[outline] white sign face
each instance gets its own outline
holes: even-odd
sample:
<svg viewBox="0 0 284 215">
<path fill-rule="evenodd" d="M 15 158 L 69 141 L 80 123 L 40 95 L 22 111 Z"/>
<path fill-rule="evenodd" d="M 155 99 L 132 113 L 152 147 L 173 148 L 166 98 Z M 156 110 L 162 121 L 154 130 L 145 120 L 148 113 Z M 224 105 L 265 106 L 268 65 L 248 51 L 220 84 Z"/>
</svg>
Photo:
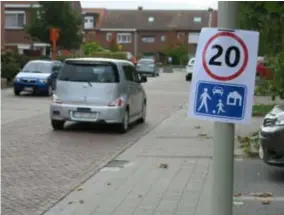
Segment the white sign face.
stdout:
<svg viewBox="0 0 284 215">
<path fill-rule="evenodd" d="M 258 51 L 259 33 L 254 31 L 233 30 L 231 31 L 221 30 L 217 28 L 203 28 L 200 35 L 195 58 L 195 63 L 193 67 L 193 73 L 191 85 L 189 108 L 188 115 L 202 119 L 233 123 L 249 123 L 251 119 L 254 94 L 256 72 Z"/>
</svg>

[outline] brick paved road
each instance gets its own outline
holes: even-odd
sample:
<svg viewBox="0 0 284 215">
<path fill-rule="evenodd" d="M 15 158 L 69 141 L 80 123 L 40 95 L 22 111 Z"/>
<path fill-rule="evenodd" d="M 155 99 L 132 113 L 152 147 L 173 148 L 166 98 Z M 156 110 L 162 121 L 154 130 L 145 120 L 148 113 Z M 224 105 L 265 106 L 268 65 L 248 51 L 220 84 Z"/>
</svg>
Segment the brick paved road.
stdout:
<svg viewBox="0 0 284 215">
<path fill-rule="evenodd" d="M 10 89 L 2 91 L 2 204 L 2 213 L 6 215 L 23 214 L 27 214 L 32 215 L 41 213 L 65 195 L 81 182 L 93 174 L 102 166 L 148 131 L 177 110 L 180 106 L 186 102 L 188 98 L 187 93 L 189 86 L 188 82 L 184 82 L 184 73 L 174 73 L 172 74 L 163 74 L 158 78 L 149 81 L 145 85 L 148 96 L 148 120 L 146 124 L 134 127 L 129 133 L 122 135 L 112 132 L 111 129 L 102 129 L 95 127 L 87 127 L 79 125 L 70 125 L 65 132 L 55 132 L 51 129 L 49 120 L 48 111 L 50 98 L 29 96 L 15 97 Z"/>
</svg>

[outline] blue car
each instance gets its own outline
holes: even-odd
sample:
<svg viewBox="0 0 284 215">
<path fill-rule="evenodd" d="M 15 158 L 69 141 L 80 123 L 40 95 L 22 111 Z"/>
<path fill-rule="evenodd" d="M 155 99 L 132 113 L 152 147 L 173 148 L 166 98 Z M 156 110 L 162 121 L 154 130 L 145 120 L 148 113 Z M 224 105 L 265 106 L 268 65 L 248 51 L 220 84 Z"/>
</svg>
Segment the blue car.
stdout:
<svg viewBox="0 0 284 215">
<path fill-rule="evenodd" d="M 30 92 L 34 94 L 38 93 L 42 93 L 48 96 L 50 96 L 52 93 L 55 87 L 55 82 L 58 74 L 61 68 L 61 62 L 59 61 L 39 60 L 32 60 L 27 63 L 23 68 L 16 76 L 14 80 L 13 87 L 14 85 L 14 94 L 18 96 L 22 92 Z"/>
</svg>

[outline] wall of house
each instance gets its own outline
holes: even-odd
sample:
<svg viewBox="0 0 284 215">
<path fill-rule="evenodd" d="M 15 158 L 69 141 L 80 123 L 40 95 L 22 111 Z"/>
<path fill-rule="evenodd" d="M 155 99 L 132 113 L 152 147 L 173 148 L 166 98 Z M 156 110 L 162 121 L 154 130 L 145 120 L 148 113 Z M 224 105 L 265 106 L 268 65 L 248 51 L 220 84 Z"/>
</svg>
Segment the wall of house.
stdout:
<svg viewBox="0 0 284 215">
<path fill-rule="evenodd" d="M 4 3 L 5 2 L 1 1 L 1 48 L 4 48 L 5 37 L 4 24 Z"/>
<path fill-rule="evenodd" d="M 193 55 L 196 49 L 196 44 L 188 44 L 188 41 L 189 31 L 138 31 L 137 34 L 137 57 L 141 57 L 146 54 L 148 55 L 152 53 L 158 62 L 163 60 L 163 55 L 162 53 L 167 45 L 173 44 L 179 40 L 187 44 L 189 52 Z M 97 42 L 102 45 L 105 49 L 109 49 L 109 43 L 106 39 L 107 33 L 112 33 L 113 32 L 108 32 L 96 30 L 87 30 L 85 36 L 85 42 L 93 41 Z M 135 52 L 134 34 L 132 31 L 132 43 L 121 44 L 124 51 L 131 52 L 134 56 Z M 143 41 L 143 38 L 154 38 L 154 42 L 147 42 Z M 180 35 L 178 39 L 178 34 Z M 115 32 L 118 33 L 120 32 Z"/>
<path fill-rule="evenodd" d="M 23 30 L 25 29 L 5 29 L 5 44 L 9 43 L 22 44 L 31 44 L 31 40 L 29 39 L 29 35 Z M 6 8 L 5 11 L 25 11 L 26 23 L 29 23 L 30 18 L 29 16 L 28 9 L 24 8 Z"/>
<path fill-rule="evenodd" d="M 12 46 L 8 44 L 31 44 L 32 42 L 29 37 L 30 36 L 26 33 L 25 33 L 24 29 L 5 29 L 5 13 L 2 12 L 2 7 L 4 11 L 25 11 L 26 21 L 26 23 L 29 23 L 30 19 L 29 12 L 29 8 L 22 7 L 16 8 L 4 8 L 5 3 L 6 4 L 20 5 L 33 4 L 37 4 L 37 2 L 31 1 L 4 1 L 6 2 L 1 2 L 1 16 L 2 20 L 1 25 L 1 42 L 2 46 L 6 44 L 10 47 Z M 79 13 L 81 13 L 81 5 L 80 1 L 73 1 L 72 4 L 72 8 Z"/>
<path fill-rule="evenodd" d="M 112 32 L 100 31 L 96 31 L 95 36 L 91 37 L 94 40 L 91 41 L 95 41 L 102 45 L 105 49 L 109 49 L 109 41 L 107 41 L 107 33 L 114 33 Z M 134 33 L 132 32 L 114 32 L 117 33 L 130 33 L 131 35 L 132 40 L 131 43 L 121 43 L 122 46 L 124 51 L 128 51 L 129 52 L 134 53 Z M 90 36 L 85 36 L 89 38 L 90 38 Z"/>
</svg>

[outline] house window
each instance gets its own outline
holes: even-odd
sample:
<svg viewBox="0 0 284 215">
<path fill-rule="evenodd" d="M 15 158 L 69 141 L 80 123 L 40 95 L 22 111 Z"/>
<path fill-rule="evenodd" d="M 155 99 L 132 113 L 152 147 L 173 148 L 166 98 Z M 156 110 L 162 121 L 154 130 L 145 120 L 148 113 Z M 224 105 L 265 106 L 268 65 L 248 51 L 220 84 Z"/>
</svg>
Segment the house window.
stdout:
<svg viewBox="0 0 284 215">
<path fill-rule="evenodd" d="M 5 11 L 5 28 L 8 29 L 22 29 L 26 23 L 26 19 L 25 12 L 23 11 Z"/>
<path fill-rule="evenodd" d="M 112 37 L 112 33 L 110 32 L 109 31 L 106 35 L 106 39 L 107 41 L 111 41 Z"/>
<path fill-rule="evenodd" d="M 148 20 L 148 22 L 154 22 L 154 17 L 149 17 Z"/>
<path fill-rule="evenodd" d="M 177 35 L 177 38 L 180 39 L 184 37 L 185 35 L 185 33 L 181 32 L 180 31 Z"/>
<path fill-rule="evenodd" d="M 166 41 L 166 36 L 162 35 L 164 36 L 161 36 L 161 41 L 164 42 Z"/>
<path fill-rule="evenodd" d="M 84 19 L 84 28 L 86 29 L 90 29 L 94 28 L 95 24 L 94 21 L 94 17 L 92 16 L 85 16 Z"/>
<path fill-rule="evenodd" d="M 142 37 L 142 42 L 147 43 L 154 43 L 155 41 L 155 37 L 145 36 L 147 37 Z"/>
<path fill-rule="evenodd" d="M 117 36 L 117 43 L 131 43 L 132 41 L 131 33 L 118 33 Z"/>
<path fill-rule="evenodd" d="M 193 19 L 195 23 L 200 23 L 202 19 L 200 18 L 202 17 L 194 17 L 194 19 Z"/>
</svg>

